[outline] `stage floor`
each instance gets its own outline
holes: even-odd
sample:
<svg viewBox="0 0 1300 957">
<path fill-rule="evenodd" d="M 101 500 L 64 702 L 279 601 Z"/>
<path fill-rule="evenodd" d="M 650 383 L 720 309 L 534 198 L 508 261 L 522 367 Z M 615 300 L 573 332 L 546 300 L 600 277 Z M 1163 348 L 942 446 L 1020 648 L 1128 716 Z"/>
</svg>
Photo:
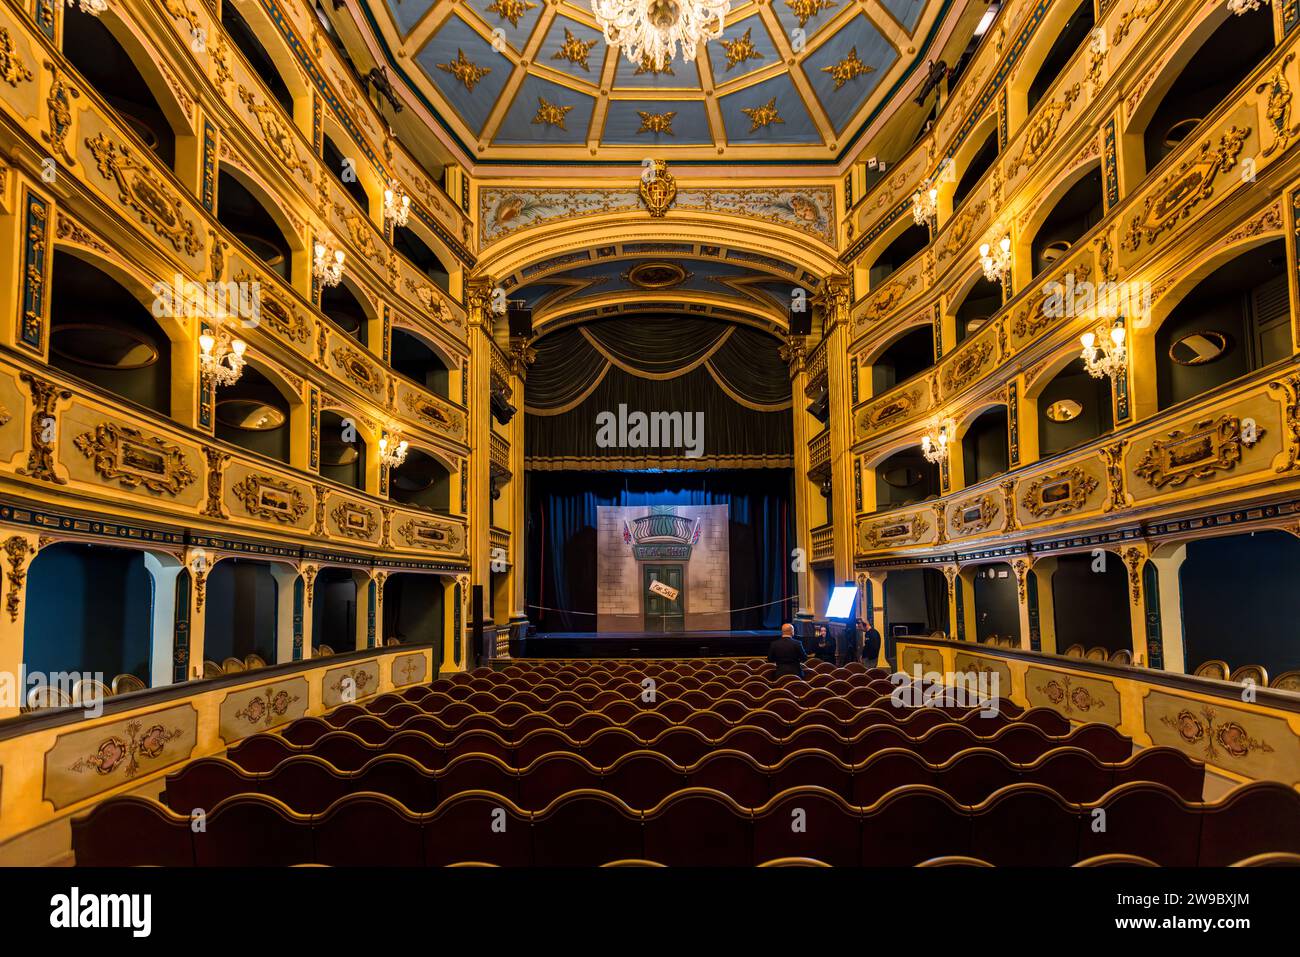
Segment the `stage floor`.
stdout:
<svg viewBox="0 0 1300 957">
<path fill-rule="evenodd" d="M 667 633 L 653 632 L 558 632 L 538 633 L 518 642 L 518 648 L 511 651 L 517 658 L 641 658 L 728 657 L 766 656 L 768 644 L 780 634 L 775 630 L 701 631 Z"/>
</svg>

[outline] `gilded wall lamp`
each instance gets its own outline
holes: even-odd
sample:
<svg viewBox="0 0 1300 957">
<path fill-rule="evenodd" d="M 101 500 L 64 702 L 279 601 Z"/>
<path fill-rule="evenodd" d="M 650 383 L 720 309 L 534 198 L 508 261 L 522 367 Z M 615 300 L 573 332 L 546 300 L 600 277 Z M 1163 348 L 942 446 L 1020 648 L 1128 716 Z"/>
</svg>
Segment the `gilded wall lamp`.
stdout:
<svg viewBox="0 0 1300 957">
<path fill-rule="evenodd" d="M 345 254 L 343 250 L 331 250 L 325 243 L 317 241 L 314 248 L 313 277 L 319 282 L 322 287 L 330 287 L 338 285 L 341 281 L 344 269 Z"/>
<path fill-rule="evenodd" d="M 381 437 L 378 444 L 379 459 L 382 465 L 390 469 L 394 469 L 400 466 L 406 461 L 409 443 L 395 431 L 385 431 Z"/>
<path fill-rule="evenodd" d="M 401 190 L 396 180 L 390 182 L 384 193 L 384 206 L 383 211 L 385 220 L 398 227 L 405 227 L 409 220 L 411 202 L 410 197 Z"/>
<path fill-rule="evenodd" d="M 1126 366 L 1126 332 L 1123 316 L 1116 318 L 1107 333 L 1099 341 L 1095 332 L 1090 330 L 1081 336 L 1082 349 L 1081 357 L 1088 373 L 1094 378 L 1110 377 L 1113 379 L 1124 373 Z"/>
<path fill-rule="evenodd" d="M 954 430 L 950 422 L 943 422 L 925 433 L 921 439 L 922 456 L 930 463 L 939 465 L 947 461 L 949 454 L 949 442 Z"/>
<path fill-rule="evenodd" d="M 200 355 L 199 359 L 201 375 L 211 380 L 216 387 L 224 387 L 233 385 L 240 379 L 245 363 L 246 343 L 242 340 L 231 336 L 223 330 L 219 329 L 216 334 L 205 332 L 199 336 Z"/>
<path fill-rule="evenodd" d="M 926 226 L 933 228 L 937 220 L 938 203 L 937 205 L 938 189 L 930 180 L 924 181 L 913 197 L 912 211 L 915 224 L 919 226 Z"/>
<path fill-rule="evenodd" d="M 985 277 L 989 282 L 996 283 L 1002 282 L 1010 269 L 1011 261 L 1011 240 L 1009 236 L 1004 236 L 994 248 L 988 243 L 982 243 L 979 250 L 982 269 Z"/>
</svg>

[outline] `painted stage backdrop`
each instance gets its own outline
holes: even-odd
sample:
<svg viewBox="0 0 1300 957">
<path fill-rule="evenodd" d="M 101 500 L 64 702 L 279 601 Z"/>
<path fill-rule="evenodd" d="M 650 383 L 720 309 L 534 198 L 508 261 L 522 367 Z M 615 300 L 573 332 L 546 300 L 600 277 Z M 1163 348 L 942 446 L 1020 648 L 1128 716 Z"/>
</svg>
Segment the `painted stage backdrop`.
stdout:
<svg viewBox="0 0 1300 957">
<path fill-rule="evenodd" d="M 697 506 L 597 506 L 597 630 L 601 632 L 674 632 L 730 629 L 729 507 L 725 504 Z"/>
</svg>

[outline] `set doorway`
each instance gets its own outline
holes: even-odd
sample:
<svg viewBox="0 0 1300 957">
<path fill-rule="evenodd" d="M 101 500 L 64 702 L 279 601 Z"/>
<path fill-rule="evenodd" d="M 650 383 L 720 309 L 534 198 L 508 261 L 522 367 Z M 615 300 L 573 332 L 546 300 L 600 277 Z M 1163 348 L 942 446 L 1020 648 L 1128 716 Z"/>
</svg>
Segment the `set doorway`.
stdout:
<svg viewBox="0 0 1300 957">
<path fill-rule="evenodd" d="M 672 565 L 648 564 L 642 566 L 644 604 L 644 630 L 652 632 L 678 633 L 684 631 L 684 566 L 679 564 Z M 651 584 L 657 581 L 675 590 L 677 594 L 673 600 L 651 590 Z"/>
</svg>

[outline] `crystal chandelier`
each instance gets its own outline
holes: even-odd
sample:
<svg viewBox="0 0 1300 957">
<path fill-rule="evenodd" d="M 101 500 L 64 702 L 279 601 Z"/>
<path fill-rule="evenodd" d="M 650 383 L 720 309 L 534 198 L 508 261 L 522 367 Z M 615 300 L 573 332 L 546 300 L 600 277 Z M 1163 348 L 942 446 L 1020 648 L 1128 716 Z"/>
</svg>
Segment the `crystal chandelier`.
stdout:
<svg viewBox="0 0 1300 957">
<path fill-rule="evenodd" d="M 979 252 L 984 275 L 987 280 L 994 283 L 1001 282 L 1009 269 L 1011 261 L 1011 241 L 1009 236 L 1004 236 L 998 244 L 997 249 L 993 250 L 988 242 L 981 244 Z"/>
<path fill-rule="evenodd" d="M 381 464 L 389 469 L 397 468 L 405 462 L 409 446 L 409 442 L 396 433 L 385 432 L 381 437 L 378 444 L 379 458 Z"/>
<path fill-rule="evenodd" d="M 629 61 L 638 66 L 646 65 L 656 72 L 662 71 L 676 55 L 680 43 L 684 60 L 689 61 L 696 59 L 698 44 L 722 36 L 725 15 L 730 11 L 730 0 L 592 0 L 592 11 L 609 45 L 620 48 Z"/>
<path fill-rule="evenodd" d="M 67 0 L 68 7 L 75 7 L 79 8 L 81 12 L 93 16 L 98 16 L 107 11 L 108 7 L 108 0 Z"/>
<path fill-rule="evenodd" d="M 1110 377 L 1113 379 L 1124 373 L 1126 365 L 1125 327 L 1123 317 L 1118 317 L 1112 325 L 1107 337 L 1098 342 L 1096 334 L 1092 331 L 1085 332 L 1081 337 L 1082 349 L 1081 356 L 1087 372 L 1094 378 Z"/>
<path fill-rule="evenodd" d="M 926 180 L 914 195 L 912 210 L 915 224 L 919 226 L 933 226 L 937 218 L 937 205 L 938 189 Z"/>
<path fill-rule="evenodd" d="M 948 459 L 949 445 L 949 425 L 945 423 L 938 425 L 937 434 L 932 431 L 922 436 L 921 443 L 922 454 L 927 461 L 936 465 L 941 464 Z"/>
<path fill-rule="evenodd" d="M 395 226 L 402 227 L 406 226 L 409 219 L 411 202 L 410 197 L 400 190 L 397 183 L 393 180 L 384 191 L 384 218 Z"/>
<path fill-rule="evenodd" d="M 1258 10 L 1264 3 L 1271 3 L 1271 0 L 1227 0 L 1227 8 L 1229 12 L 1235 15 L 1241 15 Z"/>
<path fill-rule="evenodd" d="M 314 248 L 313 277 L 324 287 L 330 287 L 338 285 L 341 281 L 344 268 L 345 254 L 343 250 L 336 250 L 332 252 L 325 243 L 317 241 Z"/>
<path fill-rule="evenodd" d="M 199 336 L 200 354 L 199 358 L 201 375 L 208 378 L 218 387 L 231 386 L 239 380 L 246 362 L 245 358 L 246 344 L 243 340 L 230 337 L 223 333 L 220 338 L 212 334 L 205 332 Z"/>
</svg>

